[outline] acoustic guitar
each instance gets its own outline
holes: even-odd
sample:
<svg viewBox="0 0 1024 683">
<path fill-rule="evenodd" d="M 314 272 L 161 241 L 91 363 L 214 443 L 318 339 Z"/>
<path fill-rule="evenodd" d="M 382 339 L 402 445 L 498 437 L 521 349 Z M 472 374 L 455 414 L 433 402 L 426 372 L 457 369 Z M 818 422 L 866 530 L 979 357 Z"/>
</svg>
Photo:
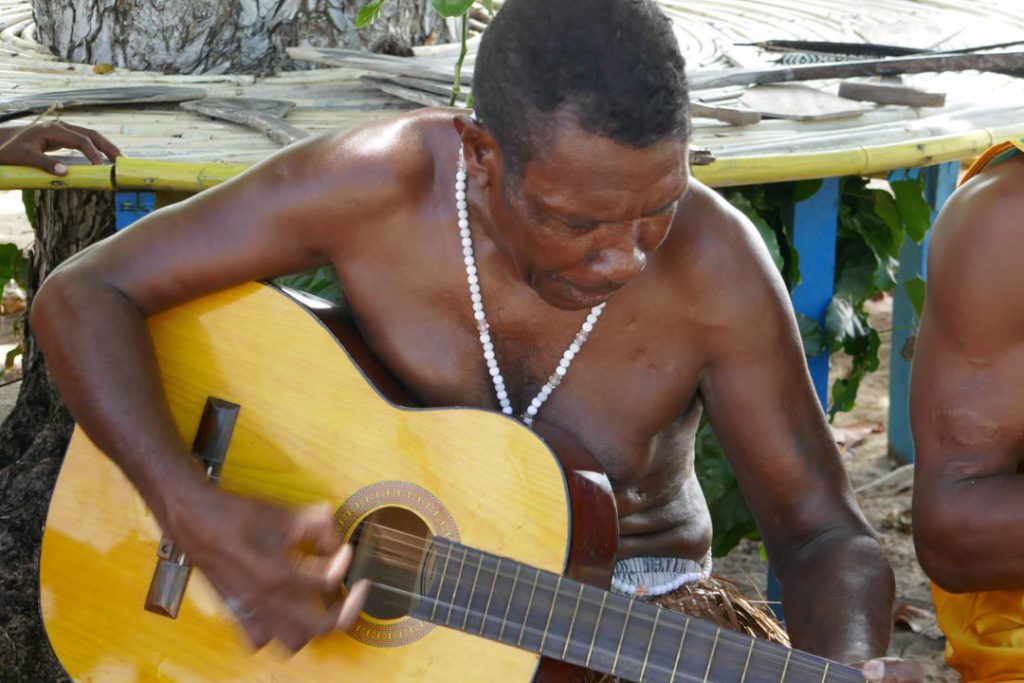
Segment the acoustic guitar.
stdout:
<svg viewBox="0 0 1024 683">
<path fill-rule="evenodd" d="M 312 300 L 302 302 L 267 285 L 251 284 L 209 296 L 153 317 L 149 322 L 167 399 L 177 425 L 210 475 L 224 489 L 296 506 L 328 501 L 336 507 L 339 531 L 358 548 L 350 578 L 369 577 L 374 583 L 371 599 L 352 632 L 324 635 L 290 658 L 272 645 L 255 653 L 212 587 L 159 527 L 132 485 L 79 429 L 74 433 L 49 510 L 41 557 L 41 610 L 56 655 L 76 682 L 265 683 L 443 681 L 582 681 L 585 668 L 641 682 L 837 683 L 863 680 L 854 669 L 607 592 L 618 533 L 615 503 L 607 478 L 594 461 L 563 432 L 539 424 L 536 433 L 509 417 L 476 409 L 417 409 L 404 406 L 399 387 L 360 343 L 357 335 Z"/>
</svg>

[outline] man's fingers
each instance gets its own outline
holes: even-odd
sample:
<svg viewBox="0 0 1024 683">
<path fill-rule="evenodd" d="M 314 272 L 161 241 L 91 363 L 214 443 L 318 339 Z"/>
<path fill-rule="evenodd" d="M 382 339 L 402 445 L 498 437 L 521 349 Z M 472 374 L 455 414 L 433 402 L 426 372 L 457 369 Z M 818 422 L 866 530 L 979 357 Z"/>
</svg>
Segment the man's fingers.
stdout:
<svg viewBox="0 0 1024 683">
<path fill-rule="evenodd" d="M 62 176 L 66 175 L 68 170 L 67 166 L 56 159 L 39 152 L 26 152 L 9 159 L 4 158 L 2 163 L 8 163 L 14 165 L 22 165 L 37 168 L 56 176 Z"/>
<path fill-rule="evenodd" d="M 337 593 L 351 564 L 354 553 L 352 546 L 345 545 L 333 555 L 329 557 L 302 555 L 293 560 L 295 574 L 303 587 L 331 595 Z"/>
<path fill-rule="evenodd" d="M 312 543 L 321 555 L 333 555 L 341 548 L 341 540 L 333 510 L 329 504 L 300 509 L 294 516 L 285 541 L 289 547 L 304 543 Z"/>
<path fill-rule="evenodd" d="M 873 683 L 923 683 L 923 671 L 919 663 L 914 661 L 895 658 L 882 658 L 868 661 L 862 667 L 865 679 Z"/>
<path fill-rule="evenodd" d="M 118 157 L 123 155 L 120 149 L 104 136 L 96 131 L 86 128 L 69 124 L 62 124 L 66 127 L 80 134 L 88 137 L 93 143 L 110 161 L 114 161 Z"/>
<path fill-rule="evenodd" d="M 363 579 L 355 584 L 346 599 L 342 603 L 335 622 L 335 629 L 343 631 L 348 631 L 353 627 L 369 596 L 372 585 L 369 580 Z"/>
<path fill-rule="evenodd" d="M 48 149 L 55 149 L 66 148 L 79 150 L 94 164 L 103 164 L 103 158 L 90 137 L 64 126 L 59 125 L 46 128 L 44 143 Z"/>
</svg>

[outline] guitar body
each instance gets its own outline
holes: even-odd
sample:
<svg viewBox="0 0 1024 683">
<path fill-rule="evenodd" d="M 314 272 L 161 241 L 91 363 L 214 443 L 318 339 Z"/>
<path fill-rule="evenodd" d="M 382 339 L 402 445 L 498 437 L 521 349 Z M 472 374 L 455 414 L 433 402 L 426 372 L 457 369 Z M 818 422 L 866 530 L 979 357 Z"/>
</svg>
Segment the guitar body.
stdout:
<svg viewBox="0 0 1024 683">
<path fill-rule="evenodd" d="M 183 440 L 193 442 L 208 397 L 240 405 L 220 476 L 223 489 L 296 505 L 330 502 L 337 509 L 340 531 L 347 535 L 371 512 L 385 506 L 411 511 L 429 528 L 430 533 L 537 567 L 607 587 L 614 555 L 617 529 L 614 502 L 607 480 L 590 458 L 557 431 L 541 429 L 558 453 L 520 423 L 498 414 L 468 409 L 410 410 L 384 398 L 363 374 L 380 371 L 350 336 L 343 347 L 311 311 L 274 288 L 251 284 L 201 299 L 151 318 L 150 325 L 167 399 Z M 198 570 L 191 573 L 177 617 L 162 616 L 144 608 L 157 563 L 162 534 L 148 508 L 118 468 L 76 429 L 51 502 L 41 556 L 41 609 L 52 647 L 72 678 L 84 682 L 246 682 L 537 681 L 580 680 L 583 671 L 512 647 L 406 617 L 383 619 L 364 614 L 353 633 L 326 635 L 289 659 L 274 645 L 254 653 L 220 599 Z"/>
</svg>

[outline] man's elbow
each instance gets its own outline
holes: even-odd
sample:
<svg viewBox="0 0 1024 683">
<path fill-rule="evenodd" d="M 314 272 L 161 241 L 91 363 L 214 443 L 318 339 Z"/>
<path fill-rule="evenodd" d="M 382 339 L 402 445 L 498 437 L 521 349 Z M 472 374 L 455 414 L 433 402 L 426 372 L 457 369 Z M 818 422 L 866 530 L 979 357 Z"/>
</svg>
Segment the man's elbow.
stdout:
<svg viewBox="0 0 1024 683">
<path fill-rule="evenodd" d="M 45 354 L 52 338 L 58 337 L 76 317 L 83 296 L 87 297 L 88 284 L 81 275 L 71 268 L 57 267 L 44 281 L 32 299 L 29 312 L 29 324 Z"/>
<path fill-rule="evenodd" d="M 967 530 L 956 528 L 956 523 L 950 520 L 944 515 L 931 515 L 915 510 L 913 530 L 915 549 L 919 563 L 926 574 L 935 584 L 947 592 L 955 594 L 974 592 L 984 589 L 974 575 L 974 571 L 970 560 L 971 552 L 962 541 Z"/>
</svg>

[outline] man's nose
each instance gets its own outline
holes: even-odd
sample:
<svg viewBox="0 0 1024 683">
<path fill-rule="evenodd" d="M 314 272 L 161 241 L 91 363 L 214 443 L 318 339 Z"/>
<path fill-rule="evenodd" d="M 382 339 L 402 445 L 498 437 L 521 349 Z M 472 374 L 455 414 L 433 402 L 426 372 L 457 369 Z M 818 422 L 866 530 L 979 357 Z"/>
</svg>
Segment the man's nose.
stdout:
<svg viewBox="0 0 1024 683">
<path fill-rule="evenodd" d="M 609 247 L 600 251 L 597 258 L 592 262 L 592 267 L 605 281 L 617 285 L 623 284 L 630 280 L 644 270 L 647 264 L 647 255 L 636 243 Z"/>
</svg>

